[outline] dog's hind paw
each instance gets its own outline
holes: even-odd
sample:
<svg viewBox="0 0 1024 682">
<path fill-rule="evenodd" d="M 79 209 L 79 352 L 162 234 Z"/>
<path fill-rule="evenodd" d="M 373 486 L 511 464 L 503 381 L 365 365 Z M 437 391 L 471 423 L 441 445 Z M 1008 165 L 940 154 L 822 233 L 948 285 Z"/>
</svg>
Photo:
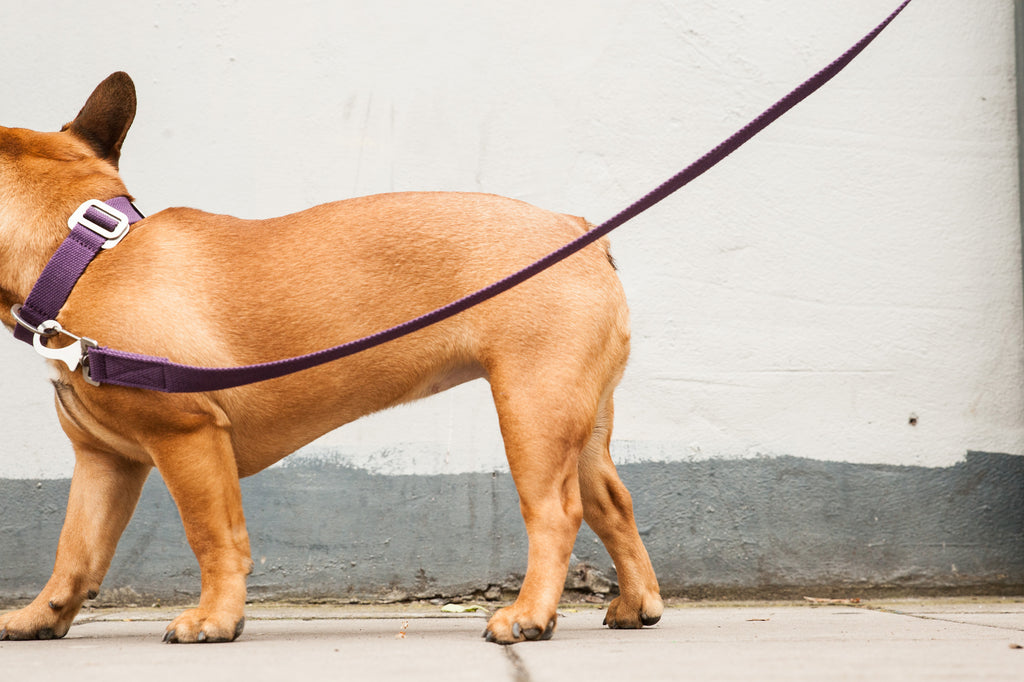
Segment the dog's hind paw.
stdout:
<svg viewBox="0 0 1024 682">
<path fill-rule="evenodd" d="M 542 641 L 551 639 L 553 635 L 555 627 L 555 622 L 553 618 L 548 624 L 546 628 L 542 630 L 538 627 L 532 627 L 523 629 L 518 622 L 513 623 L 511 630 L 512 639 L 502 639 L 489 627 L 484 631 L 483 636 L 486 641 L 493 643 L 506 644 L 510 644 L 523 641 Z"/>
<path fill-rule="evenodd" d="M 656 624 L 661 618 L 664 608 L 663 603 L 658 595 L 645 597 L 640 604 L 636 605 L 625 602 L 621 596 L 615 599 L 609 604 L 604 620 L 604 624 L 613 629 L 635 629 Z"/>
<path fill-rule="evenodd" d="M 231 626 L 221 625 L 225 619 L 204 615 L 200 609 L 192 609 L 183 613 L 168 626 L 163 638 L 164 643 L 220 643 L 233 641 L 239 637 L 243 631 L 245 622 L 244 617 L 236 618 L 228 618 L 228 622 L 234 622 Z"/>
<path fill-rule="evenodd" d="M 537 641 L 548 640 L 552 638 L 556 626 L 557 616 L 551 617 L 544 628 L 532 623 L 523 614 L 516 619 L 512 613 L 505 614 L 506 609 L 502 609 L 491 618 L 482 636 L 489 642 L 501 644 L 511 644 L 526 641 Z"/>
</svg>

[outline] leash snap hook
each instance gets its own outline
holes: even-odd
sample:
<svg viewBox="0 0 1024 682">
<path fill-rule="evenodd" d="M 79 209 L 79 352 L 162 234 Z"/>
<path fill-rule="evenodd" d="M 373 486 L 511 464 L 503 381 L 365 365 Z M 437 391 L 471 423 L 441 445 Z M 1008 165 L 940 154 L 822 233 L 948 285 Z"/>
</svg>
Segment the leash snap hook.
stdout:
<svg viewBox="0 0 1024 682">
<path fill-rule="evenodd" d="M 100 385 L 91 379 L 88 369 L 87 356 L 87 348 L 97 348 L 99 343 L 86 337 L 80 337 L 63 329 L 61 325 L 54 320 L 46 320 L 39 325 L 39 333 L 35 334 L 33 340 L 33 347 L 44 358 L 63 362 L 71 372 L 82 366 L 82 372 L 86 381 L 93 385 Z M 58 348 L 50 348 L 43 345 L 41 338 L 55 336 L 61 334 L 66 335 L 73 339 L 72 343 L 66 346 Z"/>
</svg>

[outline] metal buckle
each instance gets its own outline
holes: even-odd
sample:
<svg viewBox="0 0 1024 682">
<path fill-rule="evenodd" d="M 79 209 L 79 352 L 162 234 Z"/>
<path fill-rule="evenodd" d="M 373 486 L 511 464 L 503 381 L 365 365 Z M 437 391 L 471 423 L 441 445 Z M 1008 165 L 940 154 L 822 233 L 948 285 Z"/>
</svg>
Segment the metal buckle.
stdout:
<svg viewBox="0 0 1024 682">
<path fill-rule="evenodd" d="M 72 230 L 79 224 L 106 239 L 102 249 L 110 249 L 117 245 L 129 231 L 130 224 L 128 216 L 122 212 L 101 201 L 93 199 L 85 202 L 77 209 L 68 221 L 68 227 Z M 88 209 L 95 209 L 117 221 L 117 225 L 112 228 L 107 228 L 86 217 Z"/>
</svg>

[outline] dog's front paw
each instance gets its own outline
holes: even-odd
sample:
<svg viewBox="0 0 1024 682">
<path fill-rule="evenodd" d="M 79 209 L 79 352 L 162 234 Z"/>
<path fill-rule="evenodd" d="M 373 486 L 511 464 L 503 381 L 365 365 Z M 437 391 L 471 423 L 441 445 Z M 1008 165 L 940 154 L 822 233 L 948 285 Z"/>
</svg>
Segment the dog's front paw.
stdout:
<svg viewBox="0 0 1024 682">
<path fill-rule="evenodd" d="M 513 605 L 497 611 L 489 620 L 483 636 L 487 641 L 502 644 L 510 644 L 532 640 L 547 640 L 552 637 L 556 626 L 557 614 L 553 614 L 549 619 L 537 618 L 519 610 Z"/>
<path fill-rule="evenodd" d="M 207 643 L 230 642 L 237 638 L 242 633 L 244 626 L 244 616 L 240 615 L 214 612 L 209 612 L 201 608 L 187 610 L 168 625 L 163 640 L 170 643 Z"/>
<path fill-rule="evenodd" d="M 8 613 L 0 616 L 0 640 L 41 640 L 61 638 L 66 635 L 70 627 L 72 618 L 62 618 L 61 609 L 55 608 L 48 605 L 40 609 L 35 603 L 26 608 Z"/>
<path fill-rule="evenodd" d="M 664 608 L 661 598 L 656 594 L 649 594 L 641 598 L 630 600 L 623 596 L 618 597 L 609 604 L 603 623 L 613 629 L 635 629 L 656 624 L 661 618 Z"/>
</svg>

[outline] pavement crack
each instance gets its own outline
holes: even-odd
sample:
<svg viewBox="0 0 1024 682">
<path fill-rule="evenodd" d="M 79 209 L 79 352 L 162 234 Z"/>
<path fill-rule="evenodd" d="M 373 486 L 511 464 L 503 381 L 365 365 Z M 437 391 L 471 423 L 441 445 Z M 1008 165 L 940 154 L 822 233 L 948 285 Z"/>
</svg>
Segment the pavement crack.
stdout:
<svg viewBox="0 0 1024 682">
<path fill-rule="evenodd" d="M 514 645 L 507 645 L 503 647 L 506 657 L 509 661 L 513 670 L 513 678 L 514 682 L 530 682 L 530 676 L 526 667 L 520 656 L 516 653 Z"/>
<path fill-rule="evenodd" d="M 909 612 L 875 606 L 868 609 L 880 612 L 923 620 L 950 623 L 961 625 L 973 626 L 989 628 L 1014 632 L 1019 632 L 1024 631 L 1024 627 L 1019 627 L 979 622 L 973 622 L 952 617 L 945 617 L 928 614 Z"/>
</svg>

